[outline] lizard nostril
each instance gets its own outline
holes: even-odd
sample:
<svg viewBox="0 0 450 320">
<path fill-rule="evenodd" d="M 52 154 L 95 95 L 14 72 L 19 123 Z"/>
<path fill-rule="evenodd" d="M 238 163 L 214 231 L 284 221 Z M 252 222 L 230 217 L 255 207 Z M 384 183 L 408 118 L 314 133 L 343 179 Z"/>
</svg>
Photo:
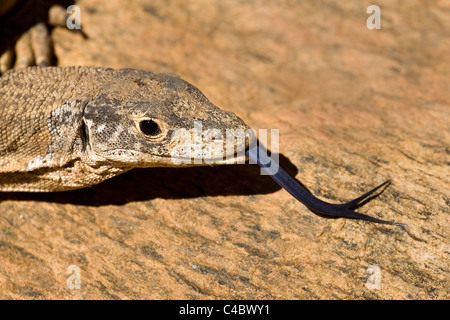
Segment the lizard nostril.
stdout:
<svg viewBox="0 0 450 320">
<path fill-rule="evenodd" d="M 156 136 L 160 134 L 161 133 L 161 129 L 160 127 L 155 121 L 151 120 L 144 120 L 139 123 L 139 127 L 142 133 L 149 136 Z"/>
</svg>

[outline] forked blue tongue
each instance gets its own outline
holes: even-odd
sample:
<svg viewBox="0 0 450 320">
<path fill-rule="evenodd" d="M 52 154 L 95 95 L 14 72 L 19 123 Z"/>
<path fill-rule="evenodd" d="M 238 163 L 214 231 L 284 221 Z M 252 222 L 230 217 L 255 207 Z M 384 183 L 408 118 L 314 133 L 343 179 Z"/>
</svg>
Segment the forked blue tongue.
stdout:
<svg viewBox="0 0 450 320">
<path fill-rule="evenodd" d="M 287 191 L 295 198 L 302 203 L 312 211 L 320 215 L 331 217 L 342 217 L 369 221 L 379 223 L 394 225 L 404 226 L 405 224 L 386 221 L 353 211 L 352 209 L 361 205 L 362 202 L 367 199 L 376 191 L 384 186 L 390 185 L 390 180 L 388 180 L 359 197 L 344 204 L 333 204 L 322 201 L 314 196 L 284 171 L 278 164 L 274 165 L 273 159 L 268 156 L 266 150 L 260 150 L 260 147 L 256 146 L 246 150 L 246 154 L 253 163 L 257 163 L 267 175 L 269 175 L 283 188 Z"/>
</svg>

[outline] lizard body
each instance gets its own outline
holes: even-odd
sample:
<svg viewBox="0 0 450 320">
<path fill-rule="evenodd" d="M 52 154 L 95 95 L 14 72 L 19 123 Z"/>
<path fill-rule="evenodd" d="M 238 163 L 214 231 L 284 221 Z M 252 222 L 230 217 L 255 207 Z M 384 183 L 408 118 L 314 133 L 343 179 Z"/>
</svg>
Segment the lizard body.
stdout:
<svg viewBox="0 0 450 320">
<path fill-rule="evenodd" d="M 7 72 L 0 80 L 0 191 L 46 192 L 70 190 L 90 186 L 137 167 L 174 166 L 171 156 L 174 147 L 186 142 L 174 134 L 178 129 L 193 128 L 193 118 L 202 122 L 204 131 L 213 128 L 225 134 L 226 129 L 249 129 L 242 120 L 230 112 L 226 112 L 214 106 L 198 89 L 173 74 L 160 74 L 130 69 L 115 70 L 103 68 L 75 67 L 34 67 L 21 70 Z M 142 128 L 142 122 L 155 128 Z M 143 130 L 156 130 L 146 134 Z M 217 164 L 229 162 L 217 160 Z M 214 147 L 206 144 L 203 148 Z"/>
<path fill-rule="evenodd" d="M 361 214 L 353 210 L 369 200 L 375 191 L 389 184 L 387 181 L 361 196 L 343 204 L 330 204 L 315 197 L 278 166 L 271 166 L 272 158 L 265 156 L 260 147 L 255 144 L 256 137 L 249 127 L 233 113 L 224 111 L 215 106 L 195 87 L 173 74 L 156 74 L 144 71 L 129 69 L 116 70 L 104 68 L 82 67 L 34 67 L 25 69 L 8 71 L 0 80 L 0 191 L 46 192 L 72 190 L 93 185 L 134 168 L 211 164 L 226 164 L 240 162 L 248 158 L 256 163 L 295 198 L 317 214 L 334 217 L 344 217 L 381 223 L 403 225 Z M 228 130 L 243 133 L 244 141 L 239 144 L 228 140 Z M 203 124 L 200 140 L 196 139 L 195 120 Z M 188 158 L 194 159 L 194 163 L 173 161 Z M 208 132 L 214 133 L 208 138 Z"/>
</svg>

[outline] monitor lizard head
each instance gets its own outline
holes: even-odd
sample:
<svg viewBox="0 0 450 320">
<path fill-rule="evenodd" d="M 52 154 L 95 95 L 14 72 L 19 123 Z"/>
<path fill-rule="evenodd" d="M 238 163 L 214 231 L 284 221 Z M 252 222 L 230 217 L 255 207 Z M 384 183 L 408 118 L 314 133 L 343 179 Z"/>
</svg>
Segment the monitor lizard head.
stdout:
<svg viewBox="0 0 450 320">
<path fill-rule="evenodd" d="M 144 71 L 129 69 L 113 70 L 109 69 L 95 76 L 105 77 L 102 87 L 98 88 L 97 93 L 87 104 L 84 109 L 81 131 L 85 147 L 85 155 L 93 162 L 113 162 L 116 166 L 134 167 L 178 166 L 228 164 L 245 161 L 245 150 L 255 139 L 253 132 L 244 122 L 233 113 L 222 110 L 215 106 L 194 86 L 174 74 L 156 74 Z"/>
</svg>

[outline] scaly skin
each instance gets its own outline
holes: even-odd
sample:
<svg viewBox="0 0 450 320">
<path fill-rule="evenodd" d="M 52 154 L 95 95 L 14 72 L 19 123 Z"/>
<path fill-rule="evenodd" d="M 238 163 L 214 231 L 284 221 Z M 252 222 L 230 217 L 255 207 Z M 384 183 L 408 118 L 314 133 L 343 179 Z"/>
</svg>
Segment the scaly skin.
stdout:
<svg viewBox="0 0 450 320">
<path fill-rule="evenodd" d="M 0 79 L 0 191 L 10 191 L 45 192 L 70 190 L 93 185 L 134 168 L 234 163 L 243 161 L 246 157 L 258 164 L 278 183 L 313 212 L 326 216 L 351 218 L 387 224 L 400 224 L 371 217 L 354 211 L 381 188 L 388 185 L 387 181 L 358 198 L 343 204 L 331 204 L 316 198 L 279 167 L 270 165 L 272 160 L 253 143 L 256 139 L 250 128 L 239 118 L 212 105 L 198 89 L 173 74 L 160 74 L 130 69 L 115 70 L 102 68 L 76 67 L 59 68 L 55 67 L 41 68 L 36 67 L 18 71 L 10 71 Z M 237 134 L 228 140 L 230 130 Z M 242 138 L 240 144 L 235 142 L 235 137 Z"/>
<path fill-rule="evenodd" d="M 155 74 L 150 72 L 128 69 L 115 70 L 103 68 L 75 67 L 34 67 L 16 71 L 12 70 L 0 78 L 0 191 L 49 192 L 71 190 L 96 184 L 133 168 L 190 165 L 190 163 L 173 161 L 178 157 L 185 159 L 191 156 L 193 165 L 207 164 L 208 160 L 214 160 L 214 164 L 232 163 L 243 159 L 224 160 L 224 156 L 232 156 L 224 146 L 225 139 L 205 140 L 196 150 L 190 135 L 187 140 L 181 133 L 190 133 L 194 127 L 194 120 L 201 121 L 203 133 L 210 129 L 218 130 L 225 138 L 227 129 L 246 131 L 250 129 L 245 123 L 231 112 L 226 112 L 212 105 L 200 91 L 177 76 L 170 74 Z M 244 159 L 245 142 L 238 151 L 232 147 L 232 155 L 239 151 Z M 157 127 L 157 133 L 143 127 L 149 123 Z M 194 150 L 191 155 L 185 150 Z M 216 149 L 220 152 L 211 153 Z"/>
</svg>

